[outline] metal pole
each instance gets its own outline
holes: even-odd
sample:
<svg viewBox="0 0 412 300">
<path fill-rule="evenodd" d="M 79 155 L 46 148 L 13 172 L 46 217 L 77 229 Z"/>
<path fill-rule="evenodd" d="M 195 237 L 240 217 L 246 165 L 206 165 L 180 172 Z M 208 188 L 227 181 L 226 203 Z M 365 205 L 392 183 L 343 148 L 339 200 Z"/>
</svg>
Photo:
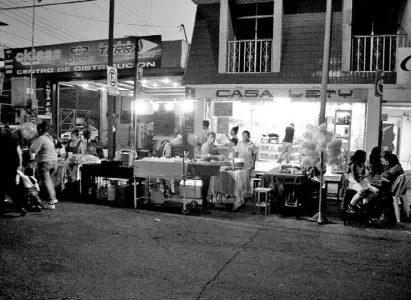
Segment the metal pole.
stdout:
<svg viewBox="0 0 412 300">
<path fill-rule="evenodd" d="M 30 97 L 32 101 L 36 99 L 32 99 L 35 98 L 36 98 L 36 94 L 37 93 L 33 92 L 33 70 L 34 50 L 34 43 L 35 23 L 35 12 L 36 0 L 33 0 L 33 4 L 32 23 L 32 31 L 31 50 L 30 69 Z"/>
<path fill-rule="evenodd" d="M 327 0 L 326 9 L 325 34 L 324 41 L 322 73 L 321 100 L 321 105 L 319 117 L 318 126 L 326 122 L 326 110 L 327 90 L 329 70 L 330 50 L 331 27 L 332 11 L 332 0 Z M 319 211 L 317 215 L 318 220 L 318 224 L 323 224 L 326 220 L 326 218 L 323 218 L 321 213 L 322 209 L 323 194 L 322 185 L 323 187 L 324 158 L 324 154 L 322 150 L 321 155 L 320 179 L 319 196 Z M 311 218 L 316 218 L 316 214 L 315 216 Z"/>
<path fill-rule="evenodd" d="M 114 125 L 114 110 L 115 100 L 114 96 L 108 95 L 108 156 L 109 160 L 113 160 L 115 156 L 115 147 L 116 145 L 114 139 L 114 133 L 113 129 Z M 114 24 L 115 0 L 110 0 L 109 17 L 109 27 L 108 50 L 108 66 L 113 66 L 113 46 Z"/>
<path fill-rule="evenodd" d="M 135 37 L 135 45 L 134 66 L 134 90 L 133 97 L 132 101 L 134 102 L 133 107 L 132 115 L 133 129 L 133 155 L 134 157 L 137 146 L 137 138 L 136 140 L 137 134 L 137 128 L 136 124 L 137 120 L 136 115 L 136 111 L 138 95 L 140 91 L 139 90 L 138 82 L 139 78 L 139 74 L 138 65 L 139 61 L 138 57 L 139 51 L 139 37 Z"/>
<path fill-rule="evenodd" d="M 326 15 L 325 33 L 324 44 L 323 56 L 322 75 L 321 99 L 321 106 L 318 125 L 322 125 L 325 121 L 326 109 L 327 91 L 327 87 L 329 75 L 329 71 L 330 49 L 331 25 L 332 11 L 332 0 L 327 0 Z"/>
</svg>

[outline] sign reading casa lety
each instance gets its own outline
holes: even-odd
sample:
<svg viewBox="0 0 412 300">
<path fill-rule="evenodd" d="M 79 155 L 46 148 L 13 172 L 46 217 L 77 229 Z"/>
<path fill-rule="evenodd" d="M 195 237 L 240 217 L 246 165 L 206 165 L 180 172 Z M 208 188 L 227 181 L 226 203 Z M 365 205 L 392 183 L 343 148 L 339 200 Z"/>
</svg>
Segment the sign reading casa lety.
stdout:
<svg viewBox="0 0 412 300">
<path fill-rule="evenodd" d="M 296 90 L 278 90 L 274 91 L 270 90 L 246 89 L 237 89 L 235 90 L 223 89 L 221 90 L 216 90 L 216 97 L 219 98 L 272 98 L 277 97 L 300 98 L 318 98 L 322 95 L 320 89 Z M 331 89 L 327 91 L 327 97 L 330 98 L 333 96 L 342 97 L 352 97 L 354 90 L 337 90 Z"/>
<path fill-rule="evenodd" d="M 31 74 L 31 61 L 33 58 L 33 74 L 41 74 L 77 72 L 102 71 L 106 70 L 108 55 L 108 40 L 91 41 L 35 47 L 32 54 L 31 48 L 5 49 L 5 71 L 6 75 L 22 76 Z M 140 37 L 138 41 L 139 59 L 139 68 L 161 68 L 162 44 L 160 35 Z M 114 39 L 114 65 L 118 70 L 125 69 L 134 69 L 135 39 L 124 38 L 122 39 Z"/>
</svg>

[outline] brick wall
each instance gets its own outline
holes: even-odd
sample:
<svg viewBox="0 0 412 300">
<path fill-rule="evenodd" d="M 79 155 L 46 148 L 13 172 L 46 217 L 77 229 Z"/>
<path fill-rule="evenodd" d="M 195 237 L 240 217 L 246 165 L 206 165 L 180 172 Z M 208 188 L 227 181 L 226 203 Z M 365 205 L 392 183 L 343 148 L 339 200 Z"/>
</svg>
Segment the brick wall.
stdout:
<svg viewBox="0 0 412 300">
<path fill-rule="evenodd" d="M 210 4 L 206 5 L 198 5 L 190 55 L 186 72 L 183 81 L 183 85 L 218 84 L 321 84 L 321 79 L 325 17 L 324 13 L 284 15 L 281 72 L 277 73 L 251 74 L 218 74 L 219 25 L 219 4 Z M 330 73 L 329 84 L 363 84 L 374 83 L 376 75 L 368 73 L 341 72 L 341 12 L 335 12 L 333 16 L 332 25 L 330 67 Z M 386 76 L 391 79 L 391 73 Z"/>
</svg>

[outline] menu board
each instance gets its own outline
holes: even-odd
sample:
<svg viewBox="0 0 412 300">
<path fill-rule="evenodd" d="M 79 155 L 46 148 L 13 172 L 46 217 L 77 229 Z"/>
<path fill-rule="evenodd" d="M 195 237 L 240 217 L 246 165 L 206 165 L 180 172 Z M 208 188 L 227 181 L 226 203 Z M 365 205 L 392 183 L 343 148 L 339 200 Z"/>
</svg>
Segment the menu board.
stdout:
<svg viewBox="0 0 412 300">
<path fill-rule="evenodd" d="M 217 121 L 217 133 L 224 134 L 228 134 L 229 130 L 229 118 L 218 118 Z"/>
<path fill-rule="evenodd" d="M 173 111 L 160 110 L 156 112 L 154 112 L 153 119 L 153 127 L 154 125 L 153 131 L 154 135 L 168 136 L 173 135 L 175 126 L 175 112 Z"/>
<path fill-rule="evenodd" d="M 214 105 L 214 116 L 219 117 L 232 117 L 233 115 L 233 102 L 215 102 Z"/>
<path fill-rule="evenodd" d="M 184 113 L 184 120 L 183 131 L 185 134 L 194 133 L 194 112 L 189 112 L 191 113 Z"/>
</svg>

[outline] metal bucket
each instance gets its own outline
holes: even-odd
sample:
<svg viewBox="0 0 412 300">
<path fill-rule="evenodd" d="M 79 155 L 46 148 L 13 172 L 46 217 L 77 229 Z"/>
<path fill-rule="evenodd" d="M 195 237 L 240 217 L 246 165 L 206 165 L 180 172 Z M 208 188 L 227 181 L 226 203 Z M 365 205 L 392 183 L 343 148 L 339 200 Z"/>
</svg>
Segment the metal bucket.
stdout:
<svg viewBox="0 0 412 300">
<path fill-rule="evenodd" d="M 122 165 L 125 166 L 133 166 L 133 157 L 131 152 L 127 151 L 122 151 L 121 153 L 121 157 Z"/>
</svg>

